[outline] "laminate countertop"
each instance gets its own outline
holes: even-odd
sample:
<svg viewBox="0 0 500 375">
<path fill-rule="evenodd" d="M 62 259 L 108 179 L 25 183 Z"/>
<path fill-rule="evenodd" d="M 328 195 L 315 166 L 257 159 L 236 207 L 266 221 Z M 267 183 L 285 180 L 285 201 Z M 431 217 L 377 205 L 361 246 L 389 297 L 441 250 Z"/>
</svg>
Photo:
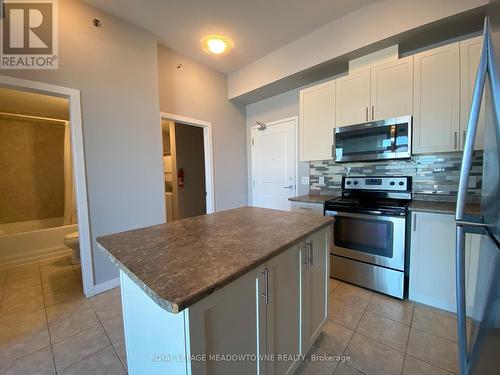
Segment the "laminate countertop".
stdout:
<svg viewBox="0 0 500 375">
<path fill-rule="evenodd" d="M 161 307 L 170 312 L 177 313 L 190 306 L 304 239 L 311 234 L 331 224 L 332 218 L 253 207 L 243 207 L 234 209 L 120 233 L 100 237 L 96 239 L 100 246 L 121 269 Z"/>
<path fill-rule="evenodd" d="M 306 194 L 308 195 L 303 195 L 295 197 L 289 198 L 289 201 L 297 202 L 310 203 L 324 204 L 325 201 L 335 198 L 340 197 L 337 195 L 330 195 L 310 194 Z"/>
<path fill-rule="evenodd" d="M 418 200 L 414 200 L 410 203 L 409 210 L 414 211 L 429 212 L 434 213 L 455 214 L 456 206 L 456 202 L 429 201 Z M 476 203 L 471 203 L 466 205 L 465 209 L 465 213 L 471 215 L 480 215 L 480 204 Z"/>
</svg>

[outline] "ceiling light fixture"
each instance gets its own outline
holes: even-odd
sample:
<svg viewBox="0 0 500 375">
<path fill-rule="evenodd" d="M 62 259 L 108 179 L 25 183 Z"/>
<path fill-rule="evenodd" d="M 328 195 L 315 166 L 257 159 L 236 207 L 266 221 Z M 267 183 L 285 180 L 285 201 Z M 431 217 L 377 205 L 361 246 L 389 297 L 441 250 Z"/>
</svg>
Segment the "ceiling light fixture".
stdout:
<svg viewBox="0 0 500 375">
<path fill-rule="evenodd" d="M 232 48 L 234 48 L 234 44 L 232 40 L 224 36 L 217 34 L 212 34 L 201 39 L 204 51 L 208 53 L 220 55 L 228 51 Z"/>
</svg>

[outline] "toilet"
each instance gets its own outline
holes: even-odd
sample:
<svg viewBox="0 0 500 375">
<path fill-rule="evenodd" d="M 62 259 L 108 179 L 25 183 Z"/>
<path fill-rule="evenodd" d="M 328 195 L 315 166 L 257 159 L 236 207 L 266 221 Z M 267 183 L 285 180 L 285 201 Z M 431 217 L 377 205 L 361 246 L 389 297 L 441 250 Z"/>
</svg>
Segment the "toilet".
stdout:
<svg viewBox="0 0 500 375">
<path fill-rule="evenodd" d="M 72 253 L 71 264 L 79 264 L 80 262 L 80 257 L 79 236 L 79 232 L 74 232 L 68 234 L 64 236 L 64 244 L 71 249 L 72 249 Z"/>
</svg>

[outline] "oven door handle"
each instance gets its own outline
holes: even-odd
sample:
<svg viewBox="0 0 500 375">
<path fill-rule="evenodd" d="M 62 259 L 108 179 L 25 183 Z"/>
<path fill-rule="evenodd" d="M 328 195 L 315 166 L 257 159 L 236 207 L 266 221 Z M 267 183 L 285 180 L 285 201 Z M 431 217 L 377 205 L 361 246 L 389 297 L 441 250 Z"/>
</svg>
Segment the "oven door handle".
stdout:
<svg viewBox="0 0 500 375">
<path fill-rule="evenodd" d="M 343 217 L 347 217 L 365 219 L 373 219 L 375 218 L 390 221 L 401 220 L 405 220 L 405 216 L 389 216 L 381 215 L 381 211 L 371 210 L 373 211 L 367 211 L 366 210 L 367 214 L 352 213 L 348 212 L 343 212 L 325 210 L 325 216 L 336 217 L 338 216 Z"/>
</svg>

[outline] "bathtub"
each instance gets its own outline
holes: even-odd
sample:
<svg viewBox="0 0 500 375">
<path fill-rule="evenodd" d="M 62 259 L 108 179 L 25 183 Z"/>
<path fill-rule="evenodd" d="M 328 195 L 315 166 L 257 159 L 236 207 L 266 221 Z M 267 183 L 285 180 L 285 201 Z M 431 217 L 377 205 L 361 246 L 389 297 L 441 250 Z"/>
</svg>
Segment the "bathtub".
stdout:
<svg viewBox="0 0 500 375">
<path fill-rule="evenodd" d="M 4 224 L 0 224 L 0 269 L 11 267 L 22 264 L 46 259 L 67 254 L 71 254 L 71 250 L 64 245 L 63 240 L 66 234 L 74 232 L 78 230 L 78 225 L 63 225 L 63 217 L 44 219 Z"/>
</svg>

